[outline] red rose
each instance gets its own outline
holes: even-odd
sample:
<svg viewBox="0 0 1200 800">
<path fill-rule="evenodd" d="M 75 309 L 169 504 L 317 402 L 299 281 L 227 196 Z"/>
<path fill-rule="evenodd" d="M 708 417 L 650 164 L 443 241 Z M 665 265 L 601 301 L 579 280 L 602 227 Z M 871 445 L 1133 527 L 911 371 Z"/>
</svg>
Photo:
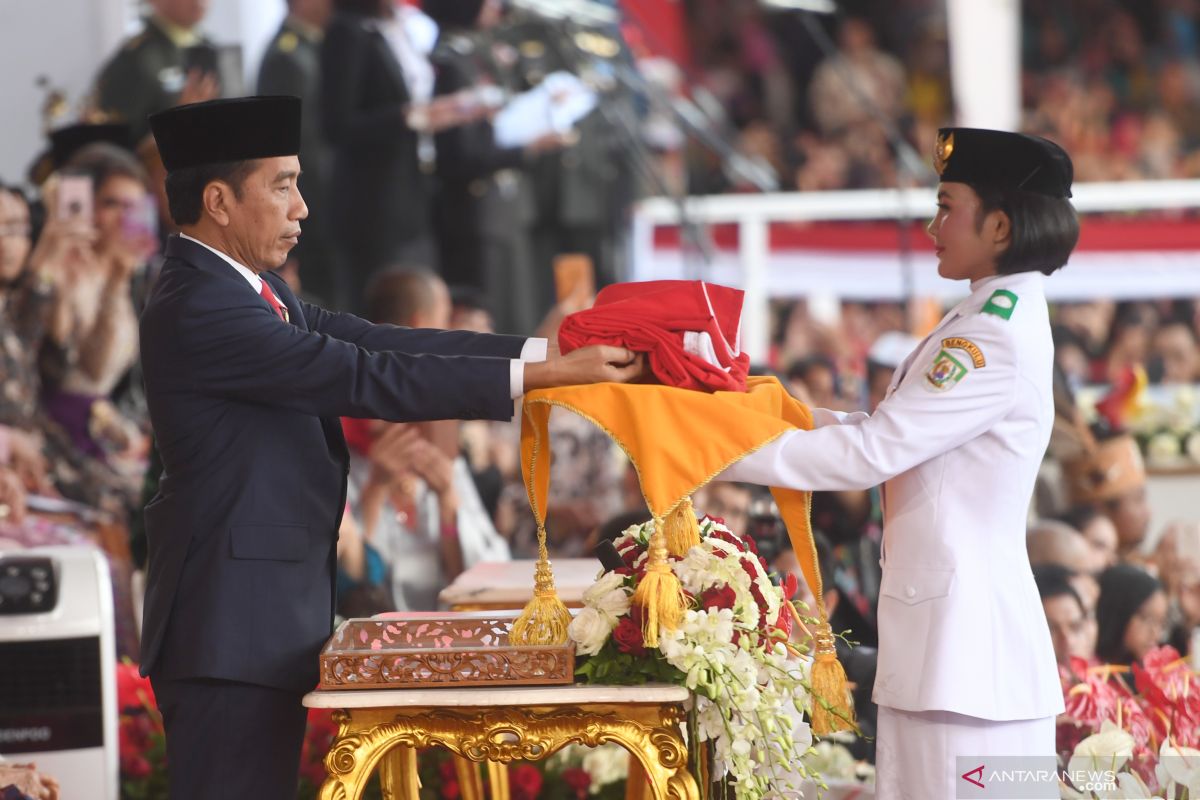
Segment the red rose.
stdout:
<svg viewBox="0 0 1200 800">
<path fill-rule="evenodd" d="M 536 800 L 543 784 L 543 776 L 539 769 L 531 764 L 519 764 L 510 768 L 510 784 L 512 797 L 516 800 Z"/>
<path fill-rule="evenodd" d="M 646 650 L 641 625 L 629 616 L 623 616 L 613 630 L 612 637 L 619 651 L 640 657 L 646 655 Z"/>
<path fill-rule="evenodd" d="M 151 708 L 156 707 L 152 686 L 149 679 L 140 675 L 138 665 L 128 660 L 123 660 L 117 664 L 116 672 L 118 703 L 119 710 L 144 707 Z"/>
<path fill-rule="evenodd" d="M 591 784 L 591 777 L 587 771 L 578 767 L 574 767 L 564 770 L 562 777 L 564 781 L 575 793 L 578 798 L 586 798 Z"/>
<path fill-rule="evenodd" d="M 725 585 L 720 587 L 711 587 L 702 594 L 700 600 L 700 608 L 732 609 L 736 603 L 737 597 L 735 590 L 730 585 Z"/>
<path fill-rule="evenodd" d="M 137 756 L 127 760 L 123 763 L 122 768 L 129 778 L 136 779 L 144 778 L 150 774 L 151 768 L 147 759 L 142 756 Z"/>
</svg>

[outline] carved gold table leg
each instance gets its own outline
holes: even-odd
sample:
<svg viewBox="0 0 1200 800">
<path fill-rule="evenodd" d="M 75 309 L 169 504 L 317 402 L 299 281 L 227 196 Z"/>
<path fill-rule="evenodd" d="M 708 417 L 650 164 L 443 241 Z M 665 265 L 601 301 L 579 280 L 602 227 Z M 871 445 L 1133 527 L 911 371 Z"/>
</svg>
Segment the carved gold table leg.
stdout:
<svg viewBox="0 0 1200 800">
<path fill-rule="evenodd" d="M 629 764 L 625 800 L 648 800 L 649 792 L 646 773 L 642 767 L 640 759 L 630 757 Z"/>
<path fill-rule="evenodd" d="M 419 787 L 417 752 L 413 747 L 397 746 L 384 753 L 380 761 L 380 778 L 383 800 L 419 800 Z"/>
<path fill-rule="evenodd" d="M 460 786 L 462 800 L 485 800 L 483 784 L 478 764 L 462 757 L 455 755 L 453 759 L 455 770 Z"/>
<path fill-rule="evenodd" d="M 593 746 L 611 742 L 622 745 L 638 760 L 646 774 L 653 800 L 699 800 L 698 786 L 687 770 L 687 754 L 680 731 L 683 709 L 677 704 L 595 704 L 452 709 L 444 707 L 367 708 L 334 714 L 340 730 L 325 762 L 329 775 L 321 790 L 320 800 L 359 800 L 365 781 L 386 750 L 395 746 L 424 747 L 439 745 L 474 762 L 494 761 L 506 764 L 516 760 L 541 760 L 571 743 Z"/>
<path fill-rule="evenodd" d="M 507 764 L 492 761 L 485 762 L 490 787 L 489 800 L 511 800 L 508 768 Z"/>
</svg>

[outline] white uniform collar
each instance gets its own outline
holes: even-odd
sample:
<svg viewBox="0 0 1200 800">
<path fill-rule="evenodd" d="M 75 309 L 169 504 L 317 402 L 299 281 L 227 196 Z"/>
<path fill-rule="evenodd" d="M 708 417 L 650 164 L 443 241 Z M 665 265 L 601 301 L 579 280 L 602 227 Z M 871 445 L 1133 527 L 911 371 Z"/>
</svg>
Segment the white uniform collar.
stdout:
<svg viewBox="0 0 1200 800">
<path fill-rule="evenodd" d="M 1017 273 L 995 275 L 980 279 L 971 282 L 971 294 L 956 308 L 961 312 L 965 312 L 977 307 L 981 308 L 994 292 L 1001 289 L 1010 289 L 1019 295 L 1021 291 L 1035 291 L 1039 293 L 1044 292 L 1044 281 L 1046 276 L 1042 273 L 1037 271 L 1026 271 Z"/>
<path fill-rule="evenodd" d="M 204 247 L 218 256 L 232 267 L 240 274 L 244 277 L 257 294 L 261 294 L 262 280 L 258 275 L 223 252 L 195 238 L 181 232 L 179 236 L 183 239 L 193 242 Z"/>
</svg>

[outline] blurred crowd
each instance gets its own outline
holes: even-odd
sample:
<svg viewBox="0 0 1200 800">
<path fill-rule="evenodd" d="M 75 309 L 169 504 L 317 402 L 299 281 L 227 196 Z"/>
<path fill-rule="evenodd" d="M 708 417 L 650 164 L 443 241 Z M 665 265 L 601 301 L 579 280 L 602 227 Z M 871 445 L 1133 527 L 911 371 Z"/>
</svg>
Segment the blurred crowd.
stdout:
<svg viewBox="0 0 1200 800">
<path fill-rule="evenodd" d="M 783 189 L 815 190 L 888 187 L 926 180 L 897 157 L 897 143 L 907 142 L 928 164 L 935 128 L 953 123 L 945 4 L 939 0 L 842 0 L 838 17 L 821 17 L 819 30 L 797 13 L 770 10 L 754 0 L 690 0 L 688 20 L 695 66 L 692 78 L 718 102 L 730 135 L 744 155 L 772 166 Z M 1073 155 L 1077 181 L 1195 178 L 1200 174 L 1200 16 L 1195 0 L 1028 0 L 1022 3 L 1022 129 L 1055 140 Z M 727 173 L 710 154 L 696 150 L 689 160 L 690 185 L 696 193 L 747 190 L 745 181 Z"/>
<path fill-rule="evenodd" d="M 395 325 L 554 335 L 562 316 L 589 305 L 593 288 L 617 278 L 626 214 L 639 182 L 625 156 L 630 130 L 620 122 L 639 102 L 618 92 L 572 130 L 505 149 L 493 136 L 494 99 L 535 86 L 547 75 L 622 52 L 621 37 L 578 40 L 565 50 L 553 27 L 487 0 L 425 0 L 423 10 L 385 0 L 290 0 L 288 17 L 267 48 L 257 90 L 305 97 L 301 187 L 310 209 L 299 250 L 280 271 L 303 297 Z M 121 651 L 136 657 L 136 596 L 130 576 L 146 559 L 139 515 L 159 476 L 138 370 L 137 319 L 173 228 L 163 192 L 164 170 L 143 122 L 148 112 L 221 94 L 214 45 L 200 33 L 205 0 L 151 0 L 145 26 L 97 70 L 94 96 L 81 122 L 56 127 L 24 186 L 0 184 L 0 544 L 92 543 L 105 547 L 114 568 Z M 1031 516 L 1029 545 L 1059 654 L 1128 661 L 1168 636 L 1186 652 L 1200 618 L 1200 531 L 1190 523 L 1150 532 L 1143 466 L 1119 429 L 1092 431 L 1073 400 L 1091 384 L 1121 384 L 1132 371 L 1159 385 L 1188 386 L 1200 380 L 1200 302 L 1095 302 L 1058 305 L 1053 311 L 1064 420 Z M 951 114 L 944 14 L 934 1 L 850 2 L 830 30 L 839 50 L 826 57 L 796 15 L 771 15 L 749 0 L 695 0 L 685 4 L 696 81 L 722 108 L 739 149 L 774 166 L 786 188 L 813 190 L 897 185 L 897 161 L 885 132 L 892 125 L 922 153 Z M 436 609 L 439 590 L 476 562 L 533 556 L 535 528 L 519 472 L 516 424 L 483 422 L 404 424 L 344 420 L 352 458 L 348 512 L 338 544 L 340 614 Z M 1195 176 L 1200 133 L 1195 0 L 1026 2 L 1025 87 L 1029 129 L 1058 138 L 1073 153 L 1079 179 Z M 882 400 L 894 369 L 913 347 L 913 308 L 893 303 L 842 303 L 835 313 L 799 302 L 776 309 L 770 370 L 806 403 L 841 410 L 872 409 Z M 577 416 L 556 412 L 552 418 L 553 476 L 548 527 L 554 556 L 581 556 L 646 513 L 635 473 L 605 434 Z M 813 507 L 836 625 L 863 646 L 846 657 L 857 685 L 870 687 L 881 522 L 878 492 L 817 494 Z M 797 569 L 770 497 L 724 483 L 703 490 L 695 507 L 752 536 L 780 572 Z M 682 163 L 692 193 L 741 189 L 710 153 L 664 135 L 652 149 L 667 167 Z M 585 255 L 595 279 L 556 287 L 553 263 L 566 253 Z M 862 91 L 846 91 L 844 75 L 853 73 Z"/>
</svg>

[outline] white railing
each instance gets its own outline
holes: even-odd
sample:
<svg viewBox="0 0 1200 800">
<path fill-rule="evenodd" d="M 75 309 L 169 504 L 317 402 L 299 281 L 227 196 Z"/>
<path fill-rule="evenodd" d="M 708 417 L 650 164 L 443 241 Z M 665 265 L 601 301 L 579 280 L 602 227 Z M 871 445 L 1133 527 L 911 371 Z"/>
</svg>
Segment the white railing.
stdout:
<svg viewBox="0 0 1200 800">
<path fill-rule="evenodd" d="M 754 361 L 764 359 L 768 351 L 770 285 L 768 279 L 769 227 L 772 222 L 839 221 L 930 218 L 935 207 L 935 191 L 929 188 L 907 189 L 700 196 L 687 198 L 680 203 L 666 198 L 651 198 L 638 203 L 633 220 L 634 277 L 638 275 L 637 260 L 652 255 L 655 228 L 680 225 L 681 215 L 689 222 L 701 225 L 734 224 L 738 226 L 738 257 L 741 275 L 740 286 L 745 292 L 742 328 L 742 345 Z M 1175 181 L 1104 182 L 1076 184 L 1072 202 L 1080 213 L 1200 208 L 1200 181 Z"/>
</svg>

